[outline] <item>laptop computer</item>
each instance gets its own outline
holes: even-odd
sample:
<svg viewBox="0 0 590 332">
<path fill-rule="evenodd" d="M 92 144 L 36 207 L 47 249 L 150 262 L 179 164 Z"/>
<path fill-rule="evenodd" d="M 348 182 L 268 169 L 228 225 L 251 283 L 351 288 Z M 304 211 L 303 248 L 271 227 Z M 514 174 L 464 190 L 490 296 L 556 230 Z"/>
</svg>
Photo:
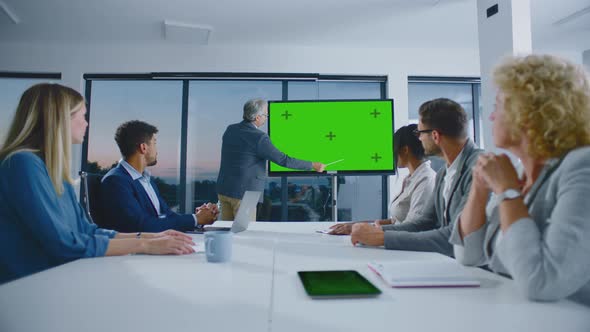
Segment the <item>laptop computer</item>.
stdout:
<svg viewBox="0 0 590 332">
<path fill-rule="evenodd" d="M 213 225 L 204 225 L 204 231 L 230 231 L 234 233 L 245 231 L 249 224 L 249 222 L 256 219 L 255 211 L 262 192 L 258 191 L 246 191 L 242 199 L 236 215 L 231 227 L 223 227 L 222 224 L 227 224 L 229 221 L 216 221 Z"/>
</svg>

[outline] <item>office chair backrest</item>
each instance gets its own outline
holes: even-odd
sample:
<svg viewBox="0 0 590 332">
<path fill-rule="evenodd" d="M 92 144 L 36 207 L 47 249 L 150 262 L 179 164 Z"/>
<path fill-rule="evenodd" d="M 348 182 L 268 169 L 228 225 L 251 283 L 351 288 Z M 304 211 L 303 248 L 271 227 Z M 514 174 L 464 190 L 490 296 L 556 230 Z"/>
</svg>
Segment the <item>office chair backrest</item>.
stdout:
<svg viewBox="0 0 590 332">
<path fill-rule="evenodd" d="M 80 175 L 81 179 L 80 196 L 81 203 L 87 215 L 87 217 L 91 223 L 96 223 L 100 227 L 104 227 L 106 226 L 101 216 L 100 191 L 100 185 L 103 175 L 99 174 L 87 173 L 81 170 Z"/>
</svg>

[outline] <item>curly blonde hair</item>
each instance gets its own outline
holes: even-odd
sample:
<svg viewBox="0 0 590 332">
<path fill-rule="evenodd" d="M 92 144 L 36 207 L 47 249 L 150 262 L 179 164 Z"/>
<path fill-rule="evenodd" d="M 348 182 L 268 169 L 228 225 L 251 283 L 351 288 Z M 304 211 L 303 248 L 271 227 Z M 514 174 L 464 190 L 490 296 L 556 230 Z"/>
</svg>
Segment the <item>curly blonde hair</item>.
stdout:
<svg viewBox="0 0 590 332">
<path fill-rule="evenodd" d="M 511 136 L 516 139 L 524 135 L 529 139 L 529 153 L 532 157 L 544 159 L 562 156 L 569 151 L 578 147 L 590 144 L 590 86 L 588 76 L 582 67 L 560 58 L 549 55 L 529 55 L 525 56 L 509 57 L 496 67 L 493 74 L 493 80 L 504 96 L 505 123 Z"/>
</svg>

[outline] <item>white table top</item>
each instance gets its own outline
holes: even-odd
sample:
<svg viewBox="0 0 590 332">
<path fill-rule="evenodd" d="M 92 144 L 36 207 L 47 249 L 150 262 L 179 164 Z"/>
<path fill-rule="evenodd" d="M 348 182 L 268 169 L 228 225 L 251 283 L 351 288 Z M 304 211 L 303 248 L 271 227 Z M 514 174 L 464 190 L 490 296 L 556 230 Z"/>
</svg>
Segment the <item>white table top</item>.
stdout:
<svg viewBox="0 0 590 332">
<path fill-rule="evenodd" d="M 181 256 L 155 256 L 137 255 L 79 260 L 0 286 L 0 331 L 245 331 L 357 331 L 395 329 L 417 331 L 590 331 L 590 308 L 566 300 L 554 303 L 537 303 L 528 301 L 518 292 L 513 281 L 477 268 L 468 269 L 483 285 L 479 288 L 401 289 L 390 288 L 366 267 L 367 261 L 404 259 L 441 260 L 449 258 L 433 253 L 394 251 L 365 247 L 352 247 L 349 236 L 336 236 L 314 233 L 316 229 L 326 228 L 330 223 L 258 223 L 251 224 L 249 230 L 234 236 L 232 263 L 207 263 L 204 254 Z M 319 269 L 356 269 L 384 292 L 375 299 L 312 300 L 305 293 L 296 271 Z M 194 235 L 196 241 L 202 241 L 202 235 Z"/>
</svg>

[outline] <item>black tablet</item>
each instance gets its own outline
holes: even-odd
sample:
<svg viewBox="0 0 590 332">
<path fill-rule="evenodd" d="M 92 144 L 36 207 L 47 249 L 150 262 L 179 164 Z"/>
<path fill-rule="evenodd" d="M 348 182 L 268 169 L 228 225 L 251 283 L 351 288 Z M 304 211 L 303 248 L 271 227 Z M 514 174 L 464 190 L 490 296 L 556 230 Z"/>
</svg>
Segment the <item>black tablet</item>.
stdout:
<svg viewBox="0 0 590 332">
<path fill-rule="evenodd" d="M 381 294 L 381 291 L 360 274 L 356 271 L 350 270 L 345 270 L 341 271 L 299 271 L 298 274 L 308 295 L 313 298 L 344 298 L 373 297 Z"/>
</svg>

